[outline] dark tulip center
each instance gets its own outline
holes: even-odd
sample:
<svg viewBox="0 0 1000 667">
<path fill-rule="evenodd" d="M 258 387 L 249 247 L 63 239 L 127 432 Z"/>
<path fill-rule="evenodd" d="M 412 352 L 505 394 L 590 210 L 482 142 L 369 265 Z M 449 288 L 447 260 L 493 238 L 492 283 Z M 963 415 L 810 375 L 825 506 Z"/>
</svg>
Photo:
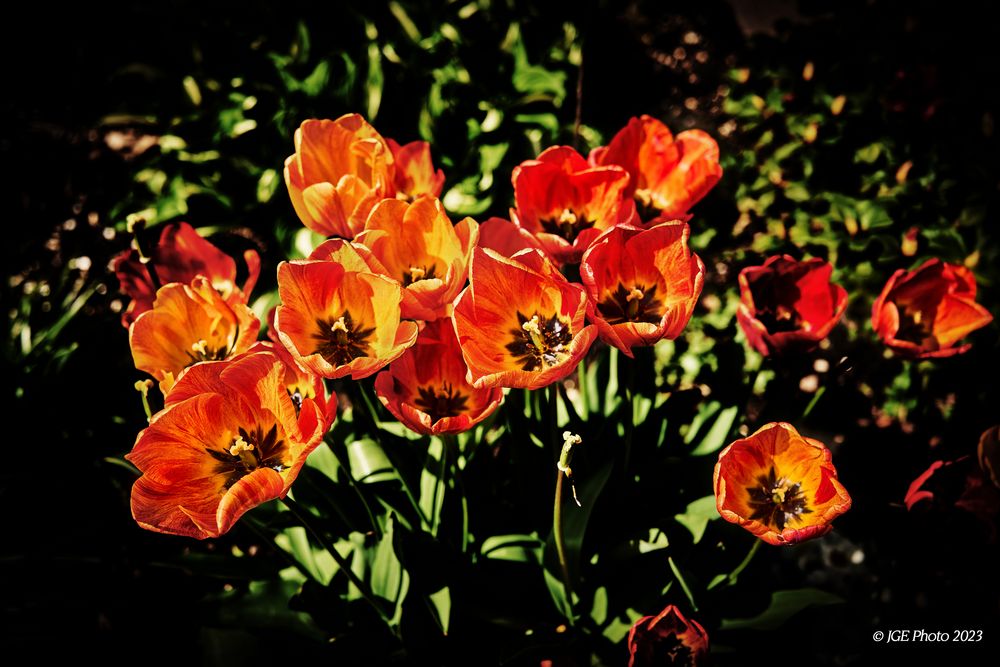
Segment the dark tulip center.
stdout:
<svg viewBox="0 0 1000 667">
<path fill-rule="evenodd" d="M 313 339 L 317 340 L 318 344 L 314 352 L 320 354 L 326 361 L 335 366 L 342 366 L 359 357 L 369 356 L 369 340 L 375 331 L 374 327 L 364 328 L 359 324 L 355 324 L 349 312 L 345 310 L 338 318 L 324 320 L 316 319 L 318 332 L 311 335 Z"/>
<path fill-rule="evenodd" d="M 768 474 L 757 476 L 757 485 L 746 489 L 749 495 L 749 504 L 753 511 L 749 518 L 777 528 L 778 531 L 783 531 L 786 525 L 794 521 L 801 521 L 801 515 L 813 512 L 808 507 L 804 493 L 801 488 L 801 483 L 794 483 L 783 477 L 778 476 L 773 465 Z"/>
<path fill-rule="evenodd" d="M 593 227 L 596 221 L 588 219 L 587 217 L 569 208 L 564 208 L 558 216 L 540 220 L 544 232 L 560 236 L 570 243 L 573 243 L 579 234 L 584 230 Z"/>
<path fill-rule="evenodd" d="M 513 340 L 505 346 L 508 351 L 521 365 L 522 370 L 533 371 L 550 367 L 559 363 L 569 355 L 568 347 L 572 339 L 569 323 L 554 315 L 548 317 L 535 313 L 530 319 L 518 310 L 517 317 L 520 326 L 509 331 Z"/>
<path fill-rule="evenodd" d="M 436 274 L 437 268 L 434 263 L 429 266 L 412 266 L 403 273 L 403 287 L 408 286 L 418 281 L 433 279 L 438 277 Z"/>
<path fill-rule="evenodd" d="M 616 289 L 598 304 L 598 310 L 609 324 L 618 324 L 628 322 L 643 322 L 658 324 L 662 317 L 663 303 L 656 296 L 656 285 L 649 288 L 639 285 L 633 285 L 628 287 L 620 283 Z"/>
<path fill-rule="evenodd" d="M 237 434 L 228 445 L 219 450 L 206 448 L 206 452 L 215 460 L 215 473 L 225 476 L 224 488 L 229 489 L 246 475 L 260 468 L 270 468 L 281 473 L 287 466 L 282 459 L 286 448 L 283 440 L 278 439 L 277 425 L 275 424 L 265 433 L 260 425 L 251 430 L 240 427 Z"/>
<path fill-rule="evenodd" d="M 468 396 L 461 393 L 448 382 L 444 382 L 439 386 L 426 386 L 418 389 L 418 397 L 414 399 L 414 404 L 422 411 L 428 414 L 434 422 L 444 418 L 456 417 L 464 413 L 467 409 Z"/>
</svg>

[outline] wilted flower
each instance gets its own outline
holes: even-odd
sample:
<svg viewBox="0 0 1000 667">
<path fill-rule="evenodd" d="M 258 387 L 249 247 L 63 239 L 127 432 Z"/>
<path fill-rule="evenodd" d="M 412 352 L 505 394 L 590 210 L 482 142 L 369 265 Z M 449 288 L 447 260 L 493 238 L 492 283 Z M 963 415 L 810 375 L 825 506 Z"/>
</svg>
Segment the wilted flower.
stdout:
<svg viewBox="0 0 1000 667">
<path fill-rule="evenodd" d="M 976 302 L 976 277 L 965 267 L 946 263 L 934 257 L 913 271 L 897 270 L 889 280 L 873 305 L 872 324 L 879 337 L 891 348 L 902 356 L 914 358 L 946 357 L 966 352 L 972 345 L 955 346 L 964 336 L 992 322 L 992 315 Z"/>
<path fill-rule="evenodd" d="M 847 292 L 843 287 L 829 282 L 833 267 L 819 257 L 800 261 L 786 255 L 769 257 L 762 266 L 747 267 L 738 275 L 741 300 L 737 312 L 738 321 L 752 347 L 765 356 L 791 351 L 806 351 L 813 348 L 826 337 L 842 316 L 847 306 Z"/>
<path fill-rule="evenodd" d="M 257 353 L 226 362 L 208 362 L 192 368 L 179 380 L 165 407 L 139 435 L 131 453 L 126 457 L 143 473 L 133 486 L 131 502 L 133 517 L 145 529 L 201 539 L 223 535 L 248 509 L 287 493 L 309 453 L 320 443 L 326 429 L 319 407 L 312 401 L 304 401 L 298 415 L 285 386 L 286 367 L 277 357 L 268 353 Z"/>
<path fill-rule="evenodd" d="M 443 188 L 445 177 L 444 172 L 439 169 L 435 171 L 431 156 L 430 144 L 423 141 L 414 141 L 402 146 L 390 138 L 386 140 L 394 158 L 393 171 L 396 197 L 411 201 L 423 195 L 439 197 Z"/>
<path fill-rule="evenodd" d="M 714 484 L 718 511 L 725 520 L 742 526 L 766 542 L 775 545 L 792 544 L 830 532 L 833 519 L 850 509 L 852 499 L 837 478 L 830 451 L 819 441 L 801 436 L 789 423 L 769 423 L 750 436 L 733 442 L 720 453 L 714 474 Z"/>
<path fill-rule="evenodd" d="M 375 390 L 382 403 L 401 422 L 416 433 L 435 435 L 463 432 L 473 427 L 495 411 L 504 397 L 501 388 L 475 388 L 466 380 L 468 369 L 462 356 L 451 320 L 443 318 L 427 324 L 417 337 L 416 344 L 376 377 Z"/>
<path fill-rule="evenodd" d="M 696 667 L 707 659 L 708 649 L 708 635 L 702 626 L 696 621 L 686 619 L 676 606 L 668 605 L 659 615 L 643 617 L 636 621 L 629 633 L 628 639 L 629 659 L 628 667 L 658 667 L 672 665 L 687 667 Z"/>
<path fill-rule="evenodd" d="M 478 225 L 472 218 L 465 218 L 453 226 L 438 199 L 431 197 L 422 197 L 410 204 L 397 199 L 384 200 L 375 206 L 365 224 L 365 231 L 356 237 L 356 241 L 366 247 L 377 261 L 379 272 L 400 282 L 403 287 L 402 316 L 409 319 L 430 320 L 450 315 L 452 301 L 465 284 L 470 256 L 478 238 Z"/>
<path fill-rule="evenodd" d="M 199 275 L 204 276 L 211 284 L 228 301 L 245 303 L 257 280 L 260 269 L 260 258 L 254 250 L 248 250 L 243 254 L 249 274 L 241 290 L 236 284 L 237 270 L 235 261 L 197 233 L 189 224 L 181 222 L 164 224 L 157 245 L 150 250 L 148 262 L 141 262 L 138 250 L 132 249 L 119 254 L 114 261 L 114 270 L 119 281 L 121 291 L 131 298 L 128 308 L 122 314 L 122 324 L 127 327 L 142 313 L 152 308 L 156 293 L 156 287 L 149 270 L 150 265 L 156 274 L 160 286 L 175 282 L 189 284 Z"/>
<path fill-rule="evenodd" d="M 595 338 L 596 330 L 592 325 L 584 326 L 587 299 L 584 288 L 567 281 L 540 250 L 525 250 L 508 259 L 490 250 L 475 248 L 470 271 L 470 286 L 456 299 L 454 317 L 456 333 L 469 369 L 469 380 L 476 387 L 507 387 L 540 388 L 565 377 L 572 372 Z"/>
<path fill-rule="evenodd" d="M 204 276 L 194 278 L 191 284 L 171 283 L 160 288 L 152 309 L 142 313 L 130 327 L 129 340 L 136 368 L 148 372 L 159 381 L 161 392 L 167 395 L 181 371 L 197 362 L 223 360 L 246 351 L 255 341 L 261 325 L 251 310 L 241 302 L 228 303 Z"/>
<path fill-rule="evenodd" d="M 516 209 L 511 212 L 513 221 L 520 227 L 534 236 L 547 253 L 558 263 L 577 262 L 591 242 L 604 230 L 617 224 L 629 221 L 634 213 L 631 203 L 623 202 L 622 195 L 628 183 L 628 174 L 619 166 L 594 167 L 569 146 L 548 147 L 537 159 L 523 162 L 513 170 L 512 181 L 514 186 Z"/>
<path fill-rule="evenodd" d="M 704 264 L 688 248 L 689 226 L 683 222 L 671 220 L 646 229 L 620 225 L 607 231 L 593 243 L 584 255 L 580 268 L 581 277 L 589 292 L 588 313 L 590 321 L 595 323 L 602 339 L 631 357 L 633 346 L 648 346 L 663 338 L 674 339 L 680 334 L 690 319 L 704 282 Z"/>
<path fill-rule="evenodd" d="M 616 134 L 608 146 L 595 149 L 589 157 L 594 165 L 618 165 L 627 170 L 631 178 L 625 196 L 634 197 L 642 220 L 646 221 L 659 217 L 665 219 L 676 218 L 685 214 L 715 186 L 722 176 L 717 142 L 704 132 L 696 129 L 682 132 L 675 138 L 662 122 L 647 115 L 632 119 Z"/>
<path fill-rule="evenodd" d="M 385 139 L 358 114 L 347 114 L 335 120 L 305 120 L 294 135 L 295 153 L 285 160 L 284 176 L 294 209 L 305 226 L 322 235 L 349 238 L 360 232 L 371 209 L 382 198 L 394 196 L 393 154 Z"/>
<path fill-rule="evenodd" d="M 348 266 L 332 261 L 300 260 L 281 263 L 278 268 L 279 295 L 282 303 L 277 309 L 275 324 L 279 339 L 297 361 L 316 374 L 329 379 L 350 375 L 354 379 L 360 379 L 373 374 L 397 357 L 416 340 L 417 325 L 410 321 L 401 321 L 400 312 L 402 289 L 399 283 L 384 276 L 360 270 L 360 265 Z"/>
</svg>

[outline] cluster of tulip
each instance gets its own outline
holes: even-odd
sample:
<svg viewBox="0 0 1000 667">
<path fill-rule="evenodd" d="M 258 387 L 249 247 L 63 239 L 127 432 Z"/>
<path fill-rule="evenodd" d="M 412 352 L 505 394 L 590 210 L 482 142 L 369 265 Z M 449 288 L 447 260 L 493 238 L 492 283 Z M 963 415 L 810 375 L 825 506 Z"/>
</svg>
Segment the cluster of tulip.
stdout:
<svg viewBox="0 0 1000 667">
<path fill-rule="evenodd" d="M 257 341 L 261 323 L 246 304 L 261 265 L 255 252 L 244 255 L 250 278 L 238 287 L 235 262 L 183 223 L 165 225 L 157 244 L 138 244 L 115 262 L 122 289 L 132 300 L 124 316 L 136 367 L 158 380 L 165 406 L 139 435 L 129 458 L 142 472 L 132 491 L 132 514 L 145 529 L 200 538 L 220 536 L 249 508 L 286 494 L 309 453 L 318 446 L 336 417 L 338 404 L 323 379 L 372 377 L 379 401 L 405 426 L 421 434 L 442 435 L 467 431 L 499 408 L 506 388 L 540 389 L 570 377 L 597 339 L 631 357 L 634 348 L 681 335 L 703 290 L 705 264 L 688 248 L 690 210 L 721 178 L 717 144 L 697 129 L 676 135 L 648 115 L 633 119 L 609 143 L 584 157 L 568 146 L 552 147 L 513 170 L 514 204 L 508 219 L 450 221 L 439 199 L 445 175 L 434 167 L 427 142 L 402 145 L 384 137 L 355 113 L 335 120 L 307 120 L 295 134 L 295 153 L 285 162 L 285 179 L 294 209 L 306 227 L 328 238 L 307 259 L 282 262 L 276 270 L 280 302 L 267 329 L 268 341 Z M 825 533 L 851 503 L 824 445 L 784 423 L 771 423 L 724 449 L 714 471 L 719 514 L 772 544 L 790 544 Z M 847 292 L 830 281 L 832 266 L 823 260 L 776 256 L 741 272 L 738 320 L 751 346 L 766 356 L 808 350 L 825 338 L 846 310 Z M 964 352 L 960 340 L 992 318 L 975 300 L 975 279 L 967 269 L 932 259 L 914 271 L 897 271 L 874 304 L 873 329 L 895 352 L 912 357 L 941 357 Z M 634 662 L 643 665 L 662 642 L 683 644 L 696 657 L 708 646 L 703 628 L 671 606 L 658 616 L 638 621 L 629 640 Z"/>
</svg>

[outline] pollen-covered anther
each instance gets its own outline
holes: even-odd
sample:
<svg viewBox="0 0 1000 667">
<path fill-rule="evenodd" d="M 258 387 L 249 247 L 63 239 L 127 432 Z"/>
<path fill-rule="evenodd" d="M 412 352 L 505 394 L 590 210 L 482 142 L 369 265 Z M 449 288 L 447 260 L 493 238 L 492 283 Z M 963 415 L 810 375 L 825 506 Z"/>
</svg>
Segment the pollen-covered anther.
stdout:
<svg viewBox="0 0 1000 667">
<path fill-rule="evenodd" d="M 539 315 L 535 315 L 529 320 L 528 320 L 522 324 L 522 329 L 529 334 L 534 345 L 541 353 L 546 349 L 544 338 L 539 323 Z"/>
<path fill-rule="evenodd" d="M 557 221 L 561 224 L 567 224 L 567 223 L 571 225 L 576 223 L 579 217 L 571 210 L 567 208 L 564 208 Z"/>
<path fill-rule="evenodd" d="M 346 326 L 344 316 L 340 316 L 331 326 L 331 331 L 335 333 L 339 331 L 347 333 L 348 329 Z"/>
<path fill-rule="evenodd" d="M 412 282 L 423 280 L 426 274 L 425 269 L 418 267 L 410 267 L 409 272 L 410 277 Z"/>
<path fill-rule="evenodd" d="M 201 339 L 195 343 L 191 344 L 191 350 L 197 354 L 203 356 L 208 356 L 207 340 Z"/>
<path fill-rule="evenodd" d="M 640 289 L 633 287 L 630 291 L 626 299 L 629 302 L 642 299 L 644 296 L 644 292 Z"/>
</svg>

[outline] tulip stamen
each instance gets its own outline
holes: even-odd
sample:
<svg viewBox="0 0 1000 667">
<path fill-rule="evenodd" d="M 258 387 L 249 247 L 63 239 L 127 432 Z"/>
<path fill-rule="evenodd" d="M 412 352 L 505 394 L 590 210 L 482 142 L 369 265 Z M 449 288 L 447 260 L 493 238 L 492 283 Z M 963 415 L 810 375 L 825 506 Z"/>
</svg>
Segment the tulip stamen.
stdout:
<svg viewBox="0 0 1000 667">
<path fill-rule="evenodd" d="M 403 287 L 408 286 L 416 282 L 423 280 L 429 280 L 437 278 L 437 266 L 433 263 L 429 266 L 411 266 L 408 270 L 403 272 Z"/>
<path fill-rule="evenodd" d="M 418 396 L 414 400 L 414 404 L 422 411 L 426 413 L 431 417 L 432 423 L 444 418 L 455 417 L 459 416 L 468 410 L 467 403 L 469 397 L 461 393 L 449 382 L 444 382 L 440 387 L 430 386 L 418 388 Z"/>
<path fill-rule="evenodd" d="M 276 423 L 265 433 L 260 425 L 251 430 L 240 427 L 235 438 L 220 450 L 206 448 L 206 451 L 215 462 L 215 473 L 224 476 L 223 488 L 228 489 L 248 474 L 260 468 L 269 468 L 280 473 L 287 468 L 283 460 L 286 448 L 284 440 L 279 438 L 278 427 Z"/>
<path fill-rule="evenodd" d="M 375 331 L 374 327 L 364 328 L 359 324 L 355 324 L 349 312 L 345 310 L 338 318 L 327 320 L 315 320 L 319 331 L 311 336 L 320 342 L 314 352 L 321 355 L 326 361 L 335 366 L 345 365 L 356 358 L 368 356 L 369 340 Z"/>
<path fill-rule="evenodd" d="M 509 330 L 514 340 L 505 347 L 521 365 L 522 369 L 531 371 L 550 367 L 557 364 L 569 355 L 568 347 L 572 339 L 569 324 L 555 315 L 549 318 L 536 313 L 530 318 L 518 311 L 517 316 L 520 327 Z"/>
<path fill-rule="evenodd" d="M 773 465 L 768 474 L 757 476 L 757 486 L 746 488 L 749 495 L 748 505 L 754 510 L 749 518 L 753 520 L 758 520 L 767 525 L 775 526 L 782 532 L 787 524 L 802 521 L 801 515 L 813 512 L 808 506 L 800 483 L 794 483 L 783 477 L 778 476 Z"/>
<path fill-rule="evenodd" d="M 206 340 L 201 339 L 190 346 L 190 350 L 187 354 L 191 359 L 189 366 L 202 361 L 214 361 L 226 359 L 229 355 L 230 351 L 230 347 L 226 345 L 216 348 L 210 346 Z M 238 339 L 238 330 L 234 339 Z"/>
<path fill-rule="evenodd" d="M 663 302 L 656 298 L 657 285 L 647 288 L 642 285 L 634 285 L 627 287 L 620 282 L 613 293 L 608 294 L 604 300 L 598 303 L 598 309 L 609 324 L 618 324 L 628 322 L 644 322 L 654 324 L 658 324 L 662 318 Z"/>
<path fill-rule="evenodd" d="M 569 208 L 563 208 L 559 215 L 555 217 L 540 220 L 543 231 L 560 236 L 572 244 L 581 231 L 588 228 L 593 227 L 596 221 L 588 219 L 587 217 Z"/>
</svg>

